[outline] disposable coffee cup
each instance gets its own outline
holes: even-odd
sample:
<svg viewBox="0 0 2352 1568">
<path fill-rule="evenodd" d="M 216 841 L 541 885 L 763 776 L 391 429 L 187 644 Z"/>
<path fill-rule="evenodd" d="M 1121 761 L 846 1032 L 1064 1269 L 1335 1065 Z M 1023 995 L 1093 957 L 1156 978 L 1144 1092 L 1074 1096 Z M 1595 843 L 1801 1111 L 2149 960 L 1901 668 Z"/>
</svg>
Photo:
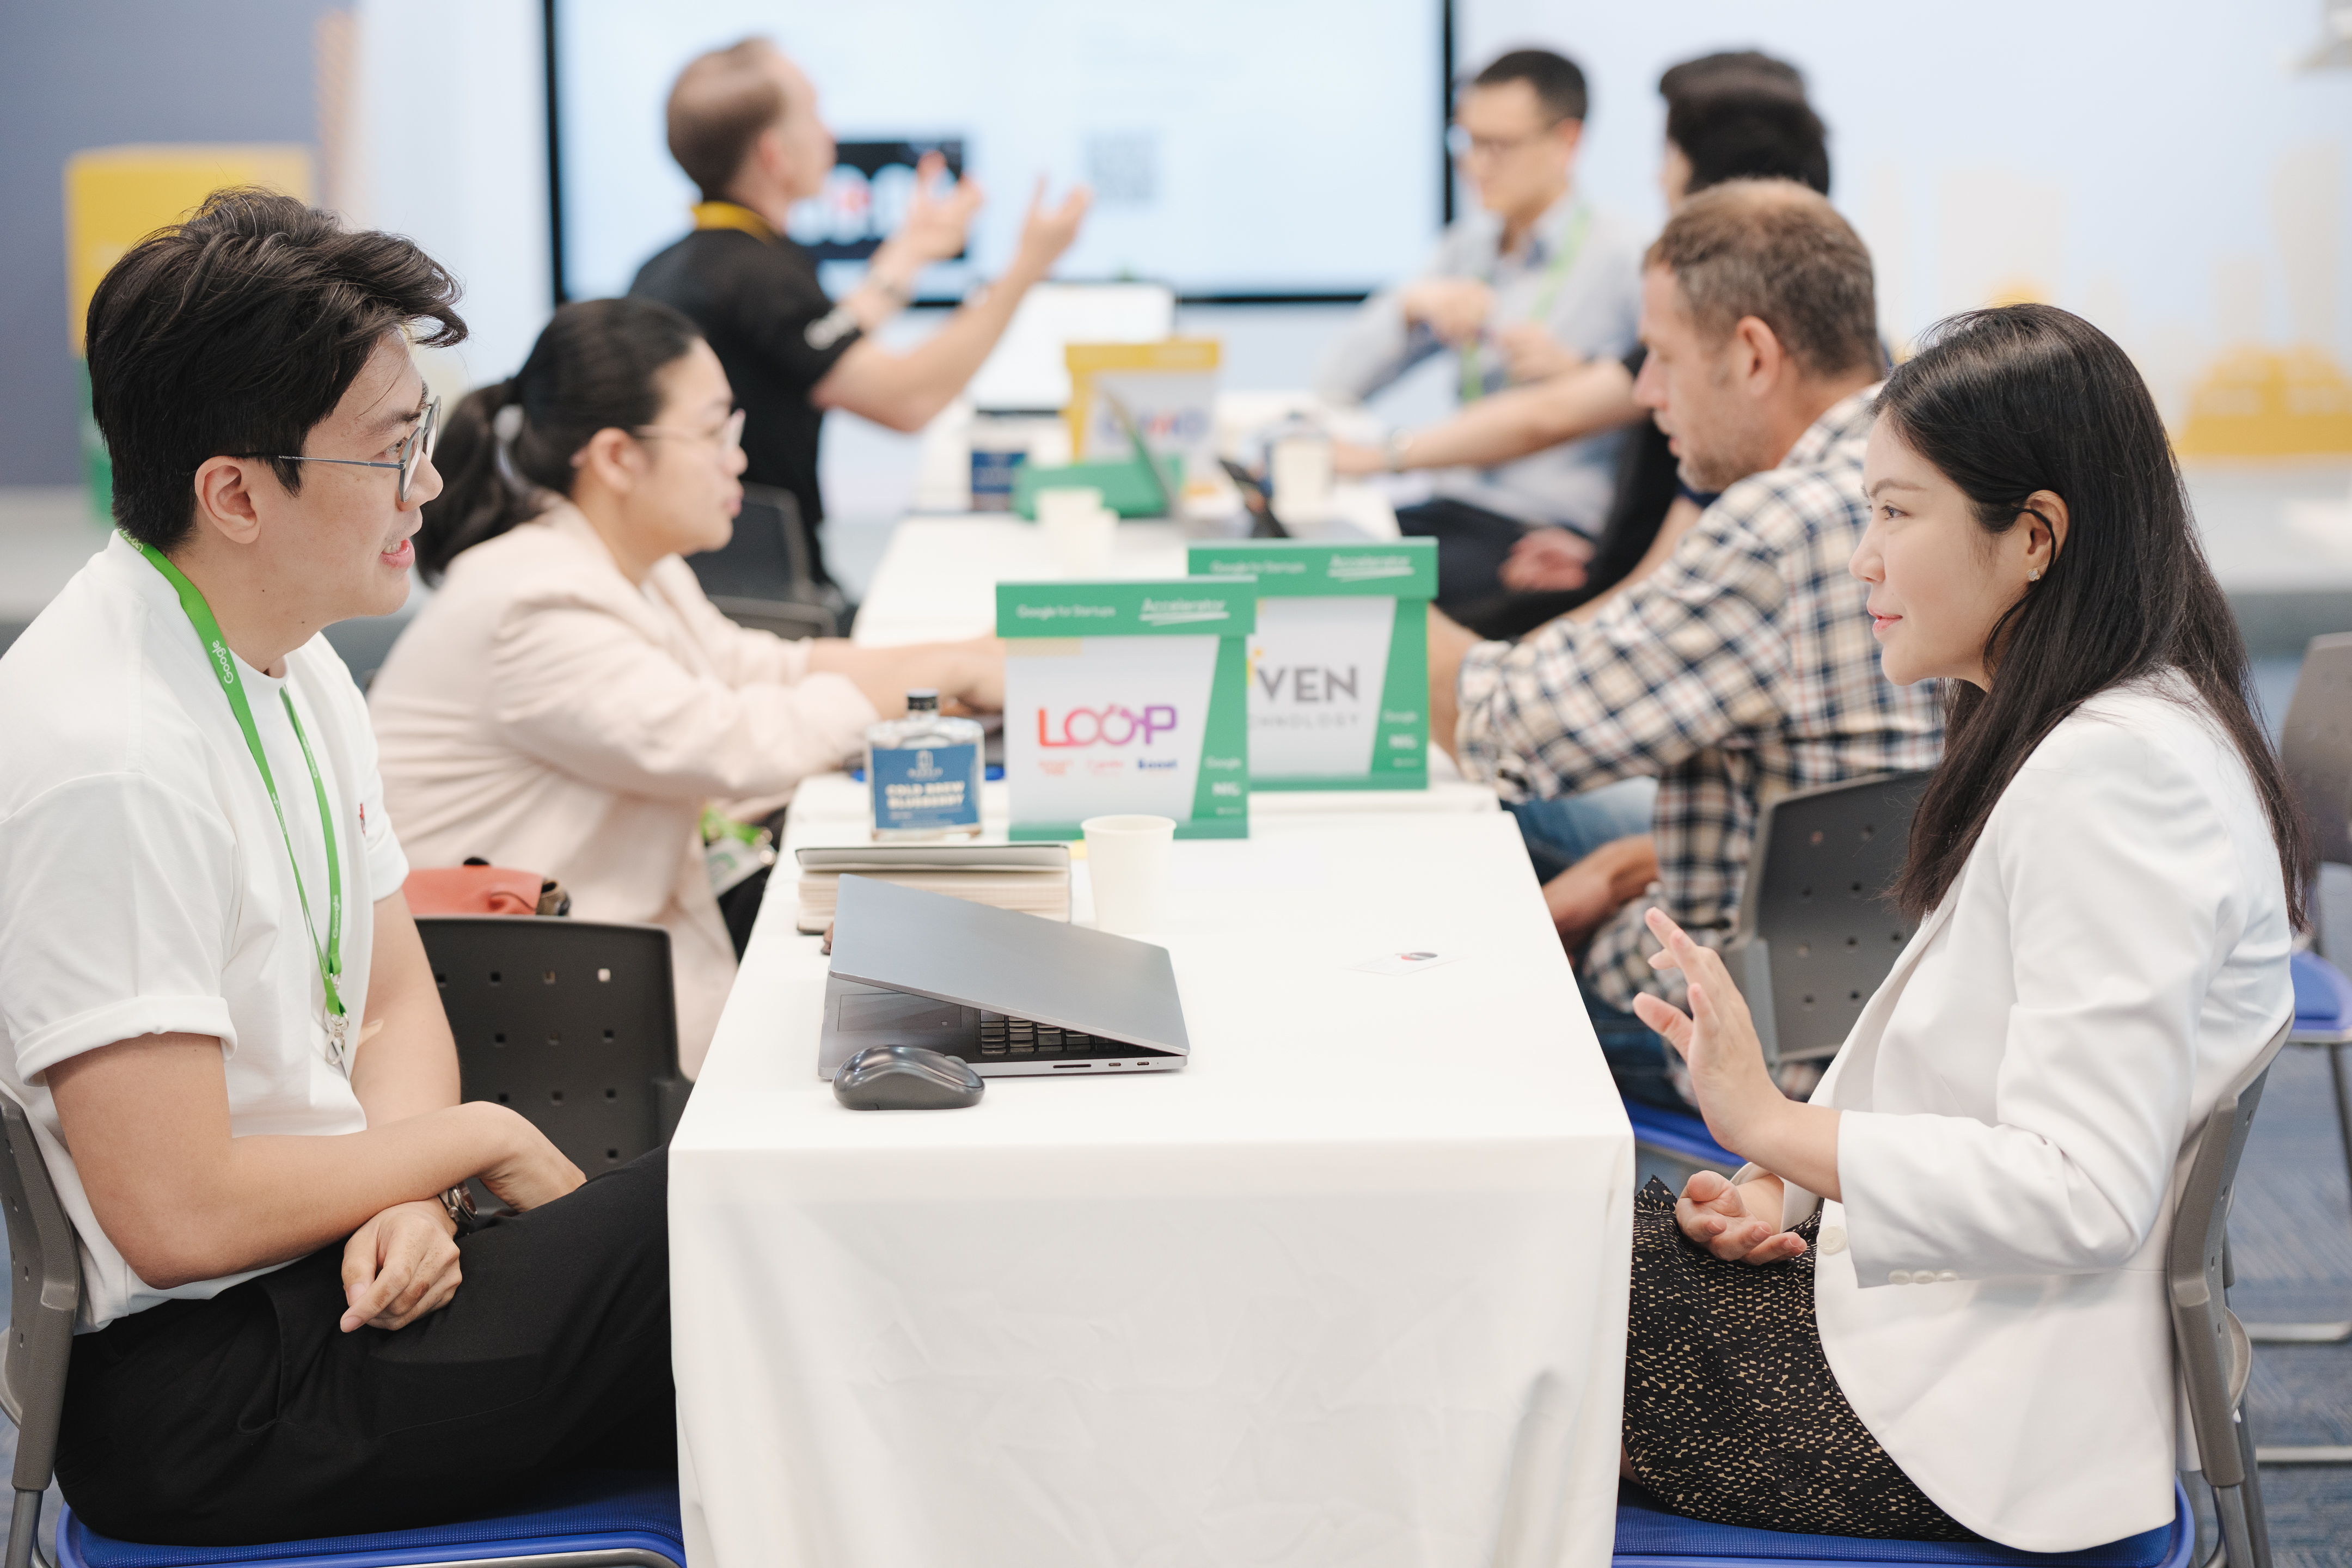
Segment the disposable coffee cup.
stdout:
<svg viewBox="0 0 2352 1568">
<path fill-rule="evenodd" d="M 1056 487 L 1040 489 L 1036 496 L 1037 521 L 1042 527 L 1051 528 L 1057 519 L 1091 514 L 1102 509 L 1102 494 L 1099 489 L 1089 487 Z"/>
<path fill-rule="evenodd" d="M 1090 507 L 1063 506 L 1047 514 L 1041 506 L 1040 527 L 1049 549 L 1066 574 L 1079 578 L 1102 575 L 1108 568 L 1116 543 L 1117 514 L 1097 502 Z"/>
<path fill-rule="evenodd" d="M 1270 458 L 1271 499 L 1276 516 L 1286 525 L 1310 525 L 1328 521 L 1332 508 L 1333 465 L 1330 441 L 1320 434 L 1301 434 L 1284 437 L 1274 444 Z"/>
<path fill-rule="evenodd" d="M 1175 821 L 1160 816 L 1114 815 L 1091 817 L 1082 823 L 1097 930 L 1133 936 L 1157 930 L 1164 915 Z"/>
</svg>

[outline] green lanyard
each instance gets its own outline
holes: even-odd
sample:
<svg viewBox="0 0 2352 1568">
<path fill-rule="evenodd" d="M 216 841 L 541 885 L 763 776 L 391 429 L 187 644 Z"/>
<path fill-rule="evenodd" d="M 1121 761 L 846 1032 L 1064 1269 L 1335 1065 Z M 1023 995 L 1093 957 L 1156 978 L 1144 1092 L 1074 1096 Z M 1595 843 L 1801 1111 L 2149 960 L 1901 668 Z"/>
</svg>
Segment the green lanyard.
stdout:
<svg viewBox="0 0 2352 1568">
<path fill-rule="evenodd" d="M 286 845 L 306 925 L 320 971 L 326 1006 L 331 1064 L 348 1074 L 349 1021 L 336 982 L 341 972 L 340 948 L 342 900 L 338 848 L 328 795 L 289 693 L 281 688 L 280 698 L 309 769 L 322 825 L 328 879 L 329 922 L 326 942 L 320 945 L 278 793 L 231 651 L 201 591 L 159 552 L 126 535 L 125 539 L 171 584 L 204 646 L 268 795 Z"/>
<path fill-rule="evenodd" d="M 1589 226 L 1590 209 L 1580 203 L 1571 212 L 1569 227 L 1556 254 L 1546 269 L 1539 290 L 1528 315 L 1528 321 L 1545 321 L 1580 251 Z M 1479 338 L 1473 335 L 1460 349 L 1460 402 L 1472 403 L 1485 395 L 1484 372 L 1480 363 Z"/>
</svg>

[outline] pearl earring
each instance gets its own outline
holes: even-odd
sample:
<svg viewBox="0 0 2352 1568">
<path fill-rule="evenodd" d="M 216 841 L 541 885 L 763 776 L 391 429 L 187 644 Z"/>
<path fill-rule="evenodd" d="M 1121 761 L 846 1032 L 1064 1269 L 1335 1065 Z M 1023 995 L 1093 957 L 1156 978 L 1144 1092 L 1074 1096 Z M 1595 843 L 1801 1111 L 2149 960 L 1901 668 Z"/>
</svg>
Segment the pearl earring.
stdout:
<svg viewBox="0 0 2352 1568">
<path fill-rule="evenodd" d="M 2037 568 L 2029 570 L 2028 576 L 2029 584 L 2037 583 L 2042 575 L 2042 570 Z"/>
</svg>

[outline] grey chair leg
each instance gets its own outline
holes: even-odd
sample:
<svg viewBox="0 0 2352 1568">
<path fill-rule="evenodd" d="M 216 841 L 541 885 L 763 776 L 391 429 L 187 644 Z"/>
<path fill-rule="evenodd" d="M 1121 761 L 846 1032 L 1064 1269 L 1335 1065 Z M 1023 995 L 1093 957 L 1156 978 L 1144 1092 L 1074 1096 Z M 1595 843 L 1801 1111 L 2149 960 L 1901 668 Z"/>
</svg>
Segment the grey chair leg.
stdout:
<svg viewBox="0 0 2352 1568">
<path fill-rule="evenodd" d="M 2346 1044 L 2338 1043 L 2328 1046 L 2331 1077 L 2348 1184 L 2352 1184 L 2352 1083 L 2348 1083 L 2345 1058 Z M 2347 1192 L 2352 1194 L 2352 1185 L 2347 1185 Z"/>
<path fill-rule="evenodd" d="M 2248 1530 L 2254 1568 L 2271 1568 L 2272 1561 L 2265 1510 L 2260 1489 L 2258 1455 L 2247 1415 L 2242 1403 L 2236 1423 L 2244 1479 L 2238 1490 Z"/>
<path fill-rule="evenodd" d="M 2268 1568 L 2267 1560 L 2256 1558 L 2242 1487 L 2217 1487 L 2211 1488 L 2221 1540 L 2221 1560 L 2228 1564 L 2228 1568 Z"/>
<path fill-rule="evenodd" d="M 51 1568 L 39 1549 L 38 1531 L 45 1494 L 40 1490 L 27 1490 L 15 1489 L 13 1510 L 5 1554 L 5 1568 Z"/>
</svg>

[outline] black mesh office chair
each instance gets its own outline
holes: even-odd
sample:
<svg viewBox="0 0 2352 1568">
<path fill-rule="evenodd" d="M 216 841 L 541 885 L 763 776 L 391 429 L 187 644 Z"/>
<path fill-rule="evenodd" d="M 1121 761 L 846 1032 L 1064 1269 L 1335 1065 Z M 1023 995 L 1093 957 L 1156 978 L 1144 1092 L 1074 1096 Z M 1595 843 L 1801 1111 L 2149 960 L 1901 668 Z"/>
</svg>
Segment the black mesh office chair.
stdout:
<svg viewBox="0 0 2352 1568">
<path fill-rule="evenodd" d="M 1752 1012 L 1769 1065 L 1829 1058 L 1840 1047 L 1911 932 L 1884 899 L 1903 864 L 1913 815 L 1928 774 L 1916 773 L 1874 776 L 1790 794 L 1766 805 L 1761 811 L 1733 936 L 1724 948 L 1725 962 Z"/>
<path fill-rule="evenodd" d="M 682 1113 L 689 1087 L 679 1070 L 668 933 L 658 926 L 510 916 L 439 916 L 416 919 L 457 1047 L 465 1098 L 509 1104 L 592 1178 L 666 1142 Z M 478 1186 L 476 1204 L 494 1207 Z"/>
<path fill-rule="evenodd" d="M 2305 890 L 2314 948 L 2294 954 L 2298 1016 L 2289 1045 L 2326 1050 L 2346 1171 L 2352 1179 L 2352 1079 L 2347 1079 L 2346 1049 L 2352 1045 L 2352 1009 L 2340 958 L 2347 956 L 2342 937 L 2331 942 L 2324 923 L 2319 869 L 2326 865 L 2352 865 L 2352 634 L 2317 637 L 2308 646 L 2283 727 L 2280 756 L 2290 786 L 2298 795 L 2313 836 L 2314 874 Z M 2340 1343 L 2352 1340 L 2352 1319 L 2319 1321 L 2269 1321 L 2245 1325 L 2255 1343 Z M 2352 1464 L 2352 1446 L 2324 1446 L 2270 1450 L 2265 1457 L 2273 1462 Z"/>
<path fill-rule="evenodd" d="M 730 543 L 723 548 L 686 558 L 712 603 L 737 623 L 792 637 L 839 635 L 850 611 L 845 597 L 826 574 L 814 531 L 805 524 L 794 495 L 775 487 L 747 485 Z"/>
</svg>

